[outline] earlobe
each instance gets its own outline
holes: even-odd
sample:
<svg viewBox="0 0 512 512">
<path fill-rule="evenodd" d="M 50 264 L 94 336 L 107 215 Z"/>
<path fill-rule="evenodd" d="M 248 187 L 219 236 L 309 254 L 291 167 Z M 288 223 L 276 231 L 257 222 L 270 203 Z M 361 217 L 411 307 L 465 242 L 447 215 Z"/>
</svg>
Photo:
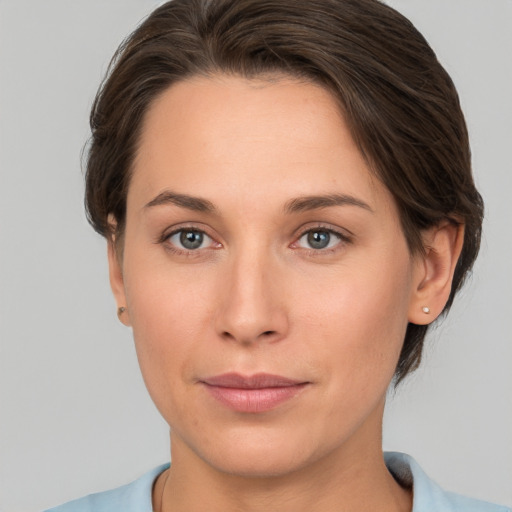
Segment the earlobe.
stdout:
<svg viewBox="0 0 512 512">
<path fill-rule="evenodd" d="M 122 264 L 117 251 L 114 237 L 112 236 L 108 241 L 108 253 L 109 277 L 111 288 L 118 307 L 117 314 L 118 318 L 124 325 L 129 326 L 131 325 L 129 316 L 129 312 L 126 306 L 126 300 L 123 275 Z"/>
<path fill-rule="evenodd" d="M 449 221 L 444 222 L 427 230 L 423 235 L 423 241 L 425 249 L 424 254 L 417 256 L 413 279 L 413 288 L 409 311 L 409 322 L 420 325 L 429 324 L 439 316 L 450 296 L 455 268 L 462 249 L 464 237 L 464 225 Z"/>
</svg>

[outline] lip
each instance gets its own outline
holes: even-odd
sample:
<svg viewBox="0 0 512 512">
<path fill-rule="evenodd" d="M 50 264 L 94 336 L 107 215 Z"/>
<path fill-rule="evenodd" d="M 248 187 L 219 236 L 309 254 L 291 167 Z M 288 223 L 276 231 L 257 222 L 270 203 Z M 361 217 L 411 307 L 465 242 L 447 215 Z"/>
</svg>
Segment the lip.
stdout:
<svg viewBox="0 0 512 512">
<path fill-rule="evenodd" d="M 297 380 L 281 376 L 263 373 L 247 376 L 234 373 L 227 373 L 221 375 L 210 377 L 200 381 L 212 397 L 225 406 L 237 412 L 252 413 L 260 413 L 269 411 L 290 400 L 303 390 L 310 382 Z"/>
</svg>

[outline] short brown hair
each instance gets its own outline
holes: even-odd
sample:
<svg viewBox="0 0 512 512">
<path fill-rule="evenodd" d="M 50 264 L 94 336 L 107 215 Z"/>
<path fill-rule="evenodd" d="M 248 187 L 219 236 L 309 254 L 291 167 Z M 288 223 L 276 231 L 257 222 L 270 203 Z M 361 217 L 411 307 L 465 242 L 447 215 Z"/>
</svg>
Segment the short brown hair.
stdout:
<svg viewBox="0 0 512 512">
<path fill-rule="evenodd" d="M 465 224 L 464 246 L 455 271 L 451 294 L 443 312 L 450 307 L 478 253 L 483 215 L 483 203 L 472 178 L 468 134 L 456 91 L 452 81 L 423 37 L 405 17 L 377 0 L 174 0 L 157 8 L 120 46 L 94 102 L 90 119 L 92 134 L 86 160 L 86 207 L 89 221 L 98 232 L 107 237 L 112 235 L 108 217 L 111 213 L 116 220 L 116 238 L 122 235 L 125 223 L 127 190 L 144 114 L 155 98 L 172 84 L 192 76 L 225 73 L 251 78 L 275 73 L 288 75 L 320 84 L 328 89 L 338 101 L 355 140 L 372 170 L 391 192 L 398 206 L 403 230 L 411 252 L 422 251 L 421 232 L 445 219 Z M 397 383 L 418 366 L 428 326 L 409 324 L 395 375 Z"/>
</svg>

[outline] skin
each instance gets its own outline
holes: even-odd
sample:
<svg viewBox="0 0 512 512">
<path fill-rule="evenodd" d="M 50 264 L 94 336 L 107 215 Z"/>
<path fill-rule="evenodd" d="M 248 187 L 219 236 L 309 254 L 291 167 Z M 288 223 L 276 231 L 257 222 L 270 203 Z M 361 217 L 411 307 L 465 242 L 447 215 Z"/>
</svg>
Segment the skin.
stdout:
<svg viewBox="0 0 512 512">
<path fill-rule="evenodd" d="M 384 465 L 381 444 L 382 419 L 386 392 L 395 369 L 408 322 L 429 323 L 440 313 L 449 295 L 453 270 L 462 245 L 462 229 L 446 223 L 424 233 L 426 254 L 413 257 L 409 251 L 391 193 L 370 172 L 329 92 L 319 86 L 283 77 L 253 80 L 223 76 L 194 78 L 174 85 L 155 100 L 146 115 L 127 199 L 127 220 L 121 258 L 114 240 L 109 245 L 110 279 L 118 305 L 128 308 L 120 319 L 133 328 L 138 358 L 149 393 L 171 429 L 172 467 L 154 484 L 154 510 L 175 511 L 356 511 L 360 510 L 405 511 L 412 509 L 411 493 L 397 484 Z M 229 372 L 251 375 L 264 372 L 308 382 L 297 396 L 264 413 L 241 413 L 223 406 L 206 391 L 201 379 Z M 351 197 L 348 203 L 284 212 L 295 198 L 335 194 Z M 215 211 L 198 211 L 193 204 L 161 199 L 168 192 L 209 200 Z M 206 232 L 201 247 L 187 250 L 180 243 L 179 229 Z M 315 231 L 330 239 L 328 248 L 313 248 L 306 232 Z M 420 309 L 427 304 L 432 311 L 428 316 Z"/>
</svg>

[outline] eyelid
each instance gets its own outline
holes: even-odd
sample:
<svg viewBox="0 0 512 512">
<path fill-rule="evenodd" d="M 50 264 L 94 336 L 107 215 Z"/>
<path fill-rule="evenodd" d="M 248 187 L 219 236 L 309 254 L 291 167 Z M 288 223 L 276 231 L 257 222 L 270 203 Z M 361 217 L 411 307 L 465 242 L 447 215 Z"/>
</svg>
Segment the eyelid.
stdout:
<svg viewBox="0 0 512 512">
<path fill-rule="evenodd" d="M 169 226 L 162 231 L 161 235 L 158 236 L 156 243 L 160 243 L 165 241 L 171 236 L 181 231 L 185 231 L 187 230 L 200 232 L 205 234 L 213 239 L 215 238 L 210 232 L 208 228 L 199 223 L 189 222 L 177 224 L 175 225 Z"/>
<path fill-rule="evenodd" d="M 298 229 L 295 238 L 297 239 L 309 232 L 317 230 L 321 230 L 333 233 L 338 236 L 342 239 L 348 241 L 354 238 L 356 236 L 346 228 L 341 228 L 325 222 L 313 222 L 302 226 Z"/>
</svg>

